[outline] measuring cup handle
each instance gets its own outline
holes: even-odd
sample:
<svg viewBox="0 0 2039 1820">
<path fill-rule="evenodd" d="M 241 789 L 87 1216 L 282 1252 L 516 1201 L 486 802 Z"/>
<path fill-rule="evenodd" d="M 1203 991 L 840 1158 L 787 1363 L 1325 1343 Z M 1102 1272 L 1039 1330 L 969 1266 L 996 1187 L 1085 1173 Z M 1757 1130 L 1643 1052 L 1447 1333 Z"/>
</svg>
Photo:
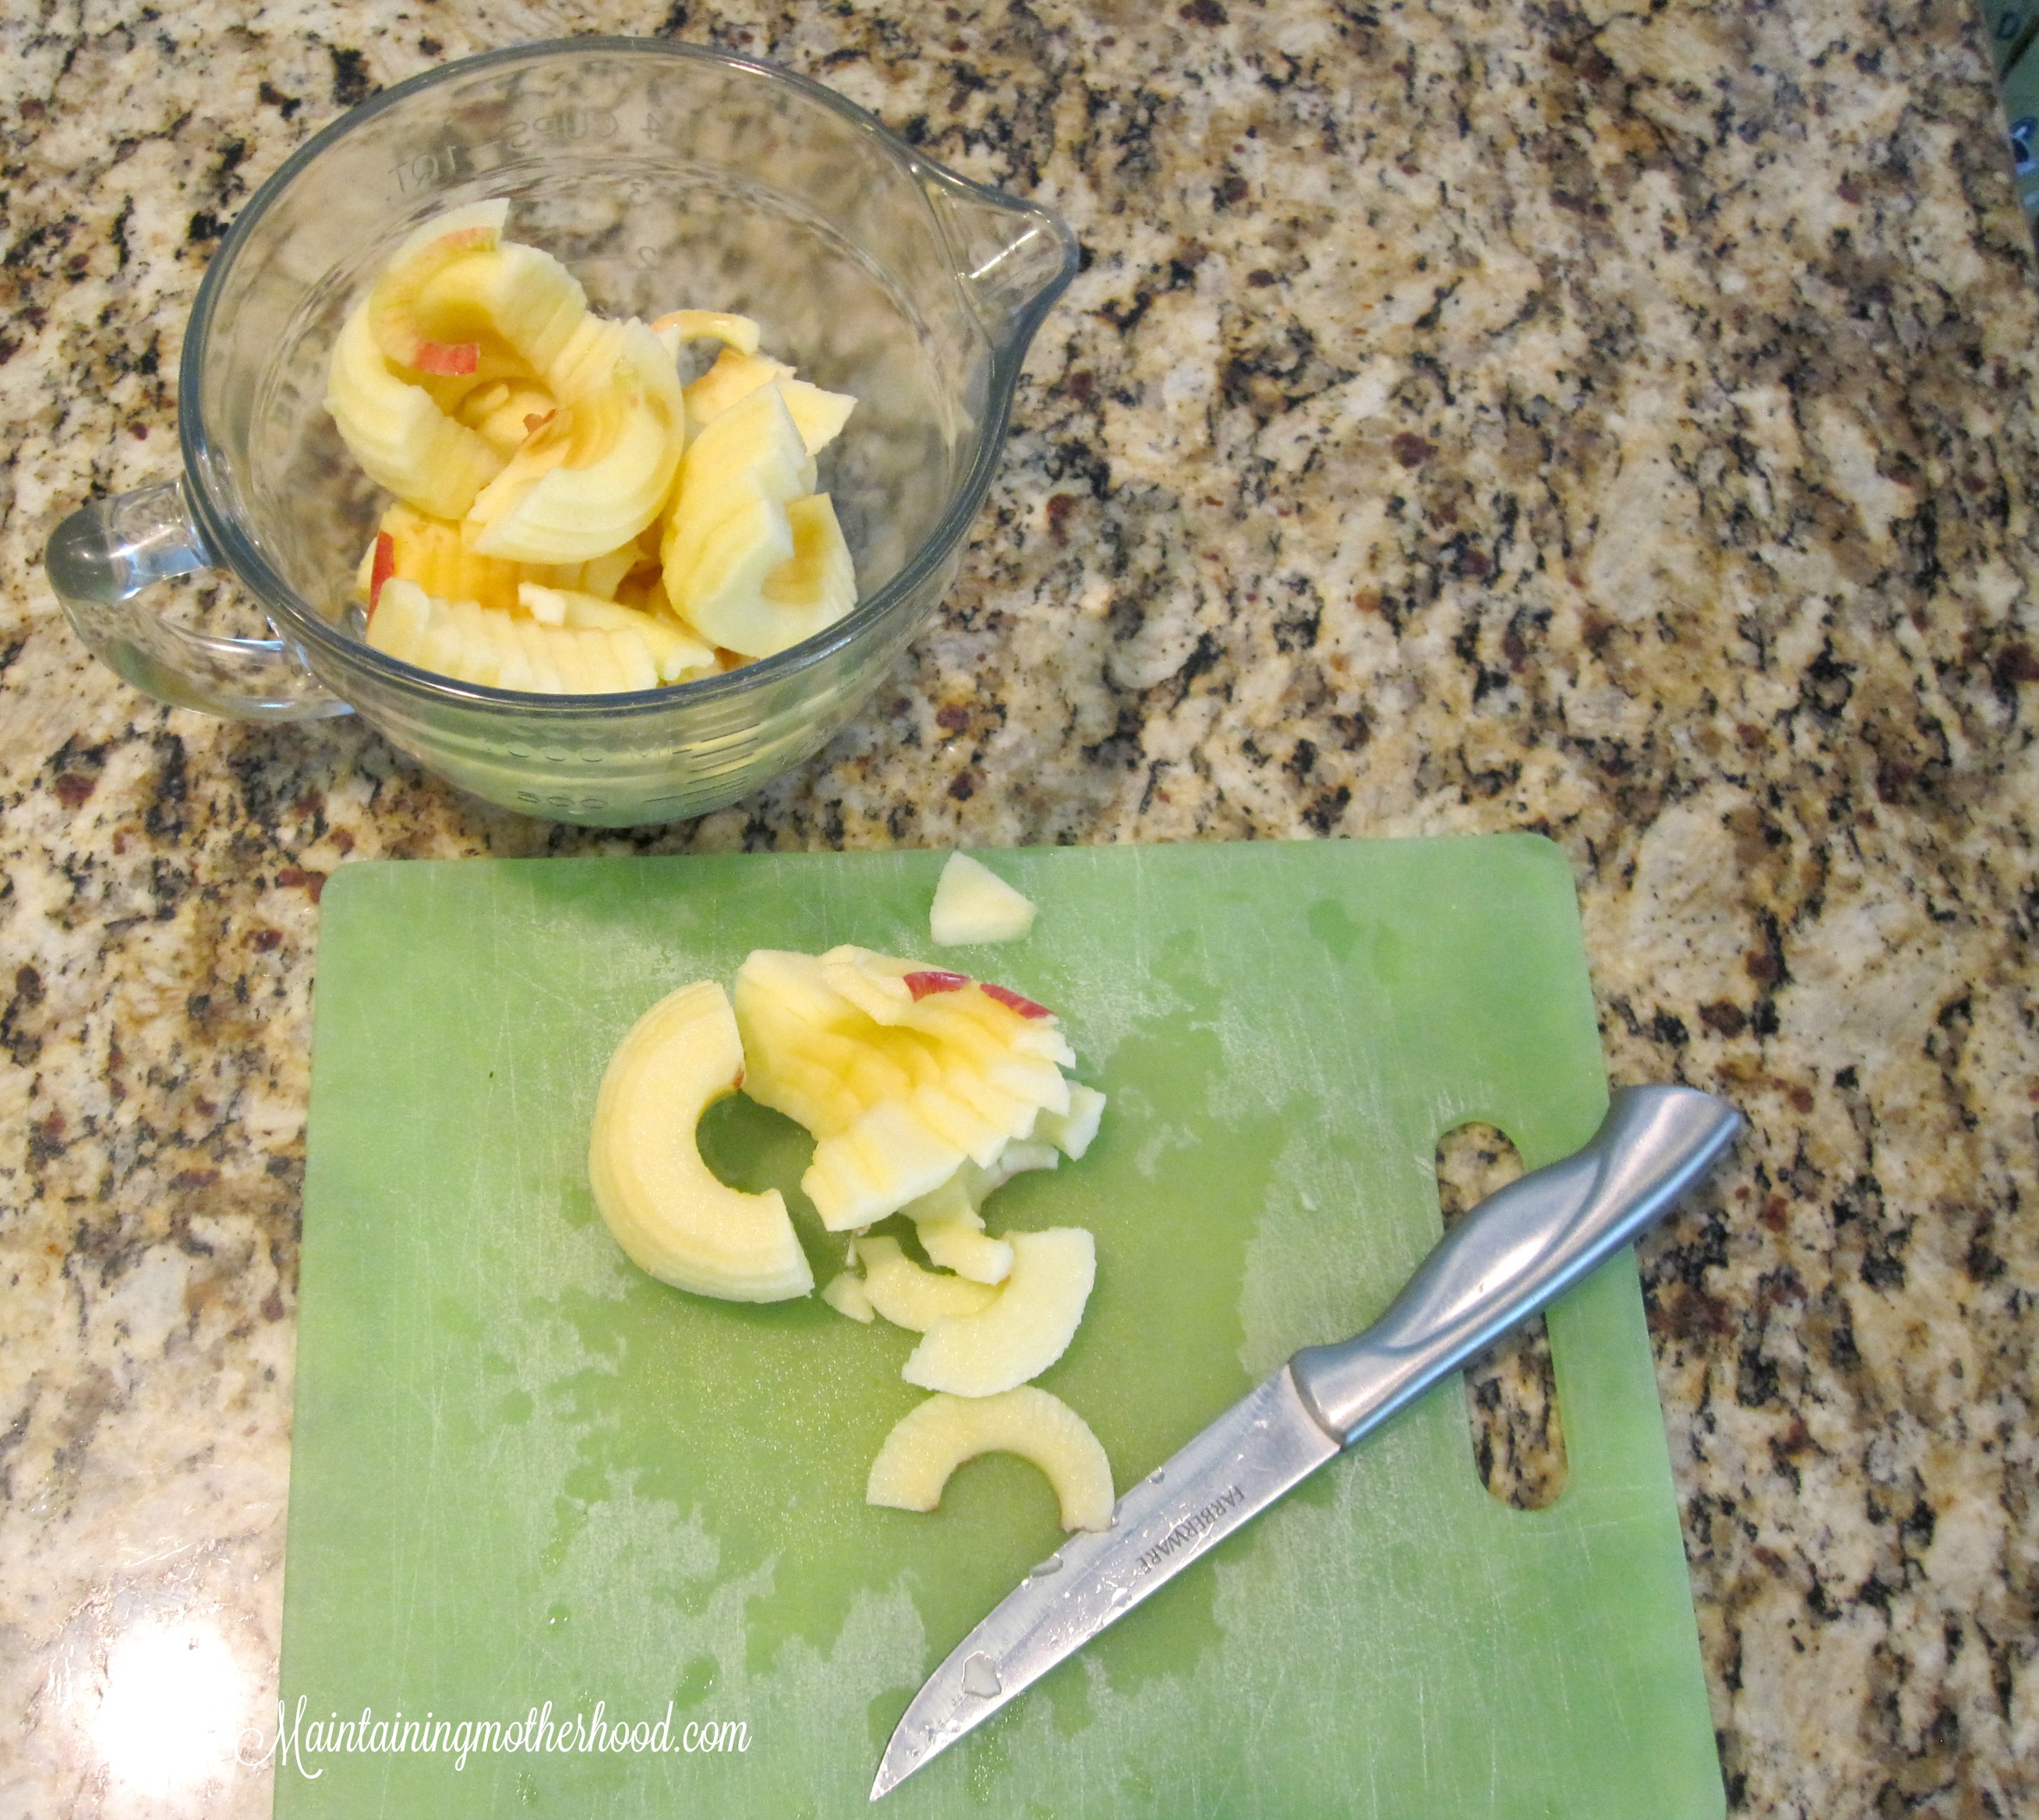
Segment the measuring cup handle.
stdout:
<svg viewBox="0 0 2039 1820">
<path fill-rule="evenodd" d="M 129 683 L 158 700 L 232 719 L 276 721 L 323 718 L 351 712 L 348 704 L 325 688 L 282 640 L 222 638 L 177 626 L 134 598 L 154 582 L 217 567 L 192 519 L 180 480 L 169 480 L 83 506 L 59 524 L 44 549 L 45 572 L 73 629 L 88 648 Z"/>
</svg>

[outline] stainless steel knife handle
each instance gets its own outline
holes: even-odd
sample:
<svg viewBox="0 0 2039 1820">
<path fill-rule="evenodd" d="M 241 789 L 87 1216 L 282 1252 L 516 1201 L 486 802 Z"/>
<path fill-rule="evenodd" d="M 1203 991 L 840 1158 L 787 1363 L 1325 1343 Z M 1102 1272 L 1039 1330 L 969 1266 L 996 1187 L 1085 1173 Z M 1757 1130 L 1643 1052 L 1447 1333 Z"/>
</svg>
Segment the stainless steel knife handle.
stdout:
<svg viewBox="0 0 2039 1820">
<path fill-rule="evenodd" d="M 1289 1370 L 1306 1408 L 1328 1434 L 1347 1447 L 1515 1325 L 1531 1317 L 1661 1218 L 1703 1176 L 1742 1127 L 1741 1115 L 1720 1100 L 1694 1089 L 1659 1086 L 1617 1089 L 1597 1135 L 1577 1153 L 1521 1177 L 1481 1202 L 1433 1248 L 1384 1315 L 1357 1337 L 1341 1343 L 1304 1348 L 1293 1355 Z"/>
</svg>

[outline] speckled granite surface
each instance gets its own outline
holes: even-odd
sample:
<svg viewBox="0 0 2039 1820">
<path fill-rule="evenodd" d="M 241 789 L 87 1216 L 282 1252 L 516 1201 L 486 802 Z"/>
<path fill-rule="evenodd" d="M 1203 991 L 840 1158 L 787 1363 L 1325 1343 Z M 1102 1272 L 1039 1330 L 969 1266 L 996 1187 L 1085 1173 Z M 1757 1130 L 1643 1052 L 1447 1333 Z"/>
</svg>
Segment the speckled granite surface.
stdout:
<svg viewBox="0 0 2039 1820">
<path fill-rule="evenodd" d="M 315 900 L 325 876 L 363 857 L 1547 829 L 1575 861 L 1616 1077 L 1680 1077 L 1730 1093 L 1755 1122 L 1733 1173 L 1646 1248 L 1660 1370 L 1731 1806 L 1748 1814 L 2006 1816 L 2039 1807 L 2039 1506 L 2035 1506 L 2035 297 L 1978 31 L 1965 4 L 1793 0 L 1768 8 L 1199 0 L 1189 6 L 833 6 L 283 4 L 150 9 L 112 3 L 13 9 L 0 25 L 5 252 L 0 285 L 0 1810 L 23 1817 L 266 1813 L 267 1780 L 232 1768 L 232 1733 L 273 1697 Z M 676 32 L 814 72 L 958 165 L 1061 208 L 1090 260 L 1035 348 L 1008 459 L 948 608 L 857 726 L 767 795 L 697 824 L 632 840 L 477 811 L 345 722 L 262 730 L 152 707 L 82 655 L 39 574 L 40 542 L 70 503 L 166 471 L 181 320 L 220 228 L 294 143 L 378 84 L 492 44 L 587 28 Z M 135 1687 L 202 1687 L 205 1723 L 156 1733 Z"/>
</svg>

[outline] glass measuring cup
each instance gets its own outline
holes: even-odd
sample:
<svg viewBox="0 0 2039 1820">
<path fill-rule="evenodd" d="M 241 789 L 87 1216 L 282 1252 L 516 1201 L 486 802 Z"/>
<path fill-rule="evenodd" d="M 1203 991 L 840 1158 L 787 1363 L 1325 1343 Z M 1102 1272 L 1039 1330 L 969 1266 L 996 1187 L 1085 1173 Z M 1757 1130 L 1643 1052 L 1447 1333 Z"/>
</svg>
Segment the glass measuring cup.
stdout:
<svg viewBox="0 0 2039 1820">
<path fill-rule="evenodd" d="M 44 553 L 47 574 L 78 635 L 127 680 L 158 699 L 234 718 L 295 720 L 355 711 L 422 765 L 495 804 L 561 820 L 618 826 L 693 816 L 744 796 L 818 749 L 856 709 L 946 590 L 991 477 L 1027 344 L 1076 266 L 1074 237 L 1054 214 L 969 182 L 924 158 L 860 109 L 814 82 L 762 63 L 659 41 L 590 38 L 514 47 L 439 68 L 374 97 L 306 142 L 249 201 L 205 275 L 188 326 L 180 375 L 181 476 L 84 507 L 59 524 Z M 384 503 L 346 451 L 323 408 L 328 355 L 347 310 L 408 232 L 445 208 L 497 195 L 511 198 L 510 233 L 564 260 L 603 313 L 649 317 L 682 305 L 740 312 L 761 322 L 765 348 L 860 402 L 822 467 L 857 564 L 861 604 L 845 620 L 788 652 L 711 678 L 632 694 L 538 697 L 445 680 L 369 648 L 345 624 L 355 569 Z M 167 620 L 139 596 L 154 582 L 206 568 L 228 571 L 257 599 L 275 638 L 213 637 Z"/>
</svg>

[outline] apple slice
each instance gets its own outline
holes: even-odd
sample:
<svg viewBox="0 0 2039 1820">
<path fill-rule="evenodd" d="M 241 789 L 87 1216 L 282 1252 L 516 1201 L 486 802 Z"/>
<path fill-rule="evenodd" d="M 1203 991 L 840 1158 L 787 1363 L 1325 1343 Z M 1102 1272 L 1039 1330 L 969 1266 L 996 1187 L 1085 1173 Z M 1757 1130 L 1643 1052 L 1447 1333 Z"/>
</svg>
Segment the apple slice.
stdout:
<svg viewBox="0 0 2039 1820">
<path fill-rule="evenodd" d="M 807 454 L 811 457 L 839 435 L 858 401 L 852 395 L 831 393 L 794 376 L 795 369 L 757 353 L 755 348 L 740 351 L 733 344 L 721 354 L 714 365 L 686 388 L 689 424 L 698 431 L 742 401 L 765 388 L 776 386 L 796 427 Z"/>
<path fill-rule="evenodd" d="M 533 563 L 579 563 L 607 555 L 629 542 L 656 519 L 670 492 L 684 445 L 684 407 L 677 378 L 656 340 L 640 322 L 604 323 L 589 319 L 603 333 L 598 346 L 575 354 L 573 374 L 555 388 L 562 401 L 557 414 L 536 429 L 498 475 L 477 494 L 469 511 L 473 548 L 482 553 Z"/>
<path fill-rule="evenodd" d="M 492 378 L 522 365 L 505 348 L 489 350 L 494 359 L 485 360 L 481 337 L 468 332 L 465 325 L 447 329 L 419 321 L 420 295 L 431 281 L 458 262 L 492 257 L 499 245 L 510 204 L 506 199 L 496 199 L 449 211 L 423 225 L 404 241 L 378 278 L 370 294 L 370 322 L 377 346 L 393 366 L 423 376 Z"/>
<path fill-rule="evenodd" d="M 583 287 L 556 258 L 534 247 L 505 241 L 485 255 L 443 261 L 417 286 L 411 307 L 418 330 L 442 341 L 469 340 L 477 347 L 477 370 L 540 382 L 555 394 L 562 391 L 554 373 L 566 351 L 597 319 L 590 315 Z"/>
<path fill-rule="evenodd" d="M 1095 1278 L 1095 1243 L 1089 1231 L 1066 1228 L 1007 1235 L 1014 1252 L 1011 1274 L 982 1311 L 938 1320 L 909 1357 L 902 1374 L 909 1383 L 963 1396 L 988 1396 L 1029 1381 L 1053 1364 L 1066 1349 L 1079 1324 Z"/>
<path fill-rule="evenodd" d="M 760 344 L 760 329 L 754 320 L 735 313 L 697 310 L 678 310 L 655 318 L 648 325 L 670 354 L 677 356 L 681 346 L 702 339 L 719 340 L 740 357 L 756 355 Z"/>
<path fill-rule="evenodd" d="M 716 671 L 715 649 L 672 622 L 589 594 L 524 582 L 517 587 L 518 603 L 541 624 L 582 630 L 608 632 L 633 642 L 647 654 L 653 671 L 652 682 L 676 682 Z"/>
<path fill-rule="evenodd" d="M 367 641 L 373 648 L 454 680 L 531 693 L 571 696 L 648 690 L 664 682 L 659 663 L 693 665 L 701 648 L 680 630 L 607 602 L 589 600 L 587 606 L 644 622 L 547 625 L 464 601 L 445 601 L 427 595 L 413 583 L 393 577 L 383 585 L 380 603 L 368 621 Z M 697 665 L 679 671 L 683 676 L 702 673 Z"/>
<path fill-rule="evenodd" d="M 1030 900 L 977 860 L 959 851 L 951 854 L 940 876 L 931 910 L 931 937 L 939 945 L 1000 942 L 1022 938 L 1031 930 L 1036 908 Z"/>
<path fill-rule="evenodd" d="M 822 1300 L 847 1317 L 868 1325 L 875 1320 L 875 1312 L 861 1278 L 852 1270 L 845 1269 L 830 1279 L 820 1292 Z"/>
<path fill-rule="evenodd" d="M 427 514 L 454 520 L 465 515 L 482 489 L 504 467 L 504 457 L 480 434 L 446 413 L 426 389 L 407 382 L 393 370 L 377 344 L 370 324 L 370 299 L 364 299 L 346 321 L 335 344 L 325 405 L 345 444 L 371 481 Z"/>
<path fill-rule="evenodd" d="M 739 402 L 779 379 L 792 378 L 795 369 L 758 354 L 754 347 L 746 351 L 732 345 L 726 347 L 713 364 L 685 389 L 689 425 L 698 432 Z"/>
<path fill-rule="evenodd" d="M 994 1163 L 987 1168 L 967 1160 L 947 1183 L 901 1210 L 916 1224 L 917 1236 L 932 1262 L 971 1280 L 991 1286 L 1004 1282 L 1011 1271 L 1013 1249 L 1008 1241 L 991 1237 L 985 1232 L 982 1207 L 990 1193 L 1019 1172 L 1056 1168 L 1059 1153 L 1047 1144 L 1013 1139 L 1007 1143 Z"/>
<path fill-rule="evenodd" d="M 983 1313 L 1001 1292 L 959 1276 L 945 1276 L 922 1268 L 905 1256 L 897 1240 L 881 1235 L 861 1238 L 856 1249 L 864 1270 L 864 1289 L 872 1309 L 894 1325 L 925 1334 L 939 1322 Z"/>
<path fill-rule="evenodd" d="M 704 981 L 679 989 L 647 1010 L 625 1037 L 611 1058 L 598 1096 L 589 1159 L 590 1182 L 602 1217 L 628 1256 L 648 1274 L 682 1289 L 723 1299 L 762 1302 L 805 1295 L 814 1287 L 812 1274 L 778 1191 L 750 1195 L 727 1187 L 713 1175 L 699 1154 L 694 1131 L 707 1106 L 735 1091 L 743 1081 L 743 1052 L 728 1000 L 719 984 Z"/>
<path fill-rule="evenodd" d="M 696 434 L 687 449 L 660 549 L 670 592 L 676 602 L 684 602 L 689 572 L 702 559 L 709 538 L 721 526 L 761 500 L 780 507 L 812 491 L 814 476 L 796 428 L 778 393 L 768 389 L 755 392 Z M 790 532 L 786 533 L 784 552 L 774 562 L 791 554 Z"/>
<path fill-rule="evenodd" d="M 1096 1136 L 1107 1098 L 1102 1092 L 1073 1081 L 1069 1085 L 1069 1106 L 1066 1113 L 1043 1112 L 1036 1119 L 1034 1137 L 1055 1147 L 1073 1161 L 1081 1160 Z"/>
<path fill-rule="evenodd" d="M 425 594 L 442 601 L 470 600 L 493 610 L 508 612 L 518 606 L 518 565 L 480 555 L 467 548 L 458 522 L 425 514 L 400 500 L 386 509 L 379 528 L 390 540 L 391 573 L 397 578 L 415 583 Z"/>
<path fill-rule="evenodd" d="M 921 1512 L 936 1510 L 949 1478 L 963 1463 L 989 1452 L 1011 1453 L 1039 1468 L 1057 1493 L 1063 1529 L 1101 1531 L 1110 1527 L 1114 1500 L 1109 1460 L 1088 1426 L 1065 1403 L 1037 1387 L 1027 1385 L 978 1399 L 933 1395 L 913 1409 L 890 1431 L 871 1468 L 865 1494 L 869 1504 Z"/>
</svg>

